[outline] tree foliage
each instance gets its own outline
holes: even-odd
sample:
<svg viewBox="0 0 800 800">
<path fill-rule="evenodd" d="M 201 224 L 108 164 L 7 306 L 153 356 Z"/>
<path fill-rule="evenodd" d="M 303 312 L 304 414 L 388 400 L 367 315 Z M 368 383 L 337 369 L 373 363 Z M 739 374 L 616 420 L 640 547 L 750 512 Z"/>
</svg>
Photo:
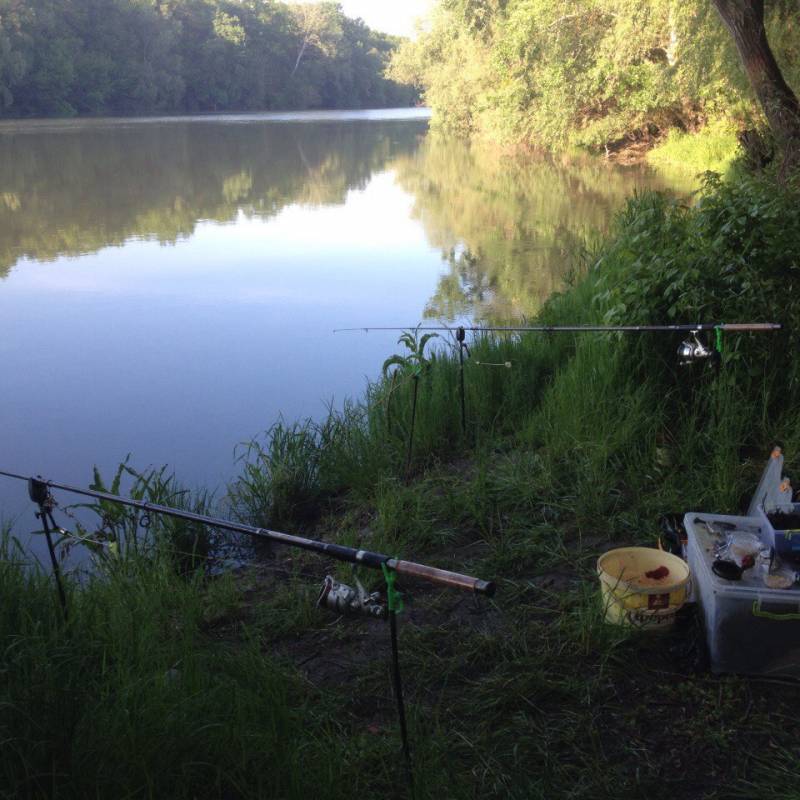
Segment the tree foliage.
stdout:
<svg viewBox="0 0 800 800">
<path fill-rule="evenodd" d="M 722 111 L 747 120 L 756 113 L 754 98 L 729 36 L 709 0 L 574 0 L 568 4 L 551 0 L 438 0 L 429 28 L 414 42 L 404 43 L 393 57 L 390 73 L 397 80 L 413 82 L 424 91 L 426 100 L 434 109 L 436 123 L 449 130 L 503 141 L 558 148 L 577 146 L 595 150 L 650 137 L 673 126 L 691 131 Z M 768 8 L 766 26 L 778 60 L 790 83 L 800 79 L 800 39 L 796 35 L 799 18 L 797 3 L 775 2 Z"/>
<path fill-rule="evenodd" d="M 383 72 L 398 39 L 371 30 L 359 19 L 346 18 L 337 2 L 293 6 L 271 0 L 0 0 L 0 116 L 151 113 L 166 111 L 207 111 L 408 105 L 416 99 L 414 90 L 384 77 Z"/>
</svg>

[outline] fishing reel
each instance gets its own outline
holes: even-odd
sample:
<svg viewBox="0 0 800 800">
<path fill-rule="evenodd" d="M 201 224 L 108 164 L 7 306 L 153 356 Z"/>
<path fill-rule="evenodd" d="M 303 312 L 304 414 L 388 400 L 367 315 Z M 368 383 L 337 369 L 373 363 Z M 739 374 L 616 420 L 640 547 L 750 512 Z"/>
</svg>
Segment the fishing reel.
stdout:
<svg viewBox="0 0 800 800">
<path fill-rule="evenodd" d="M 719 353 L 714 349 L 709 347 L 699 338 L 699 331 L 692 331 L 689 338 L 683 341 L 680 345 L 677 352 L 680 366 L 684 366 L 709 359 L 716 364 L 719 360 Z"/>
<path fill-rule="evenodd" d="M 337 581 L 328 574 L 323 581 L 321 592 L 317 601 L 317 607 L 324 607 L 338 614 L 344 614 L 350 616 L 365 616 L 373 618 L 386 618 L 386 607 L 381 601 L 381 596 L 379 592 L 368 593 L 357 578 L 355 588 Z"/>
</svg>

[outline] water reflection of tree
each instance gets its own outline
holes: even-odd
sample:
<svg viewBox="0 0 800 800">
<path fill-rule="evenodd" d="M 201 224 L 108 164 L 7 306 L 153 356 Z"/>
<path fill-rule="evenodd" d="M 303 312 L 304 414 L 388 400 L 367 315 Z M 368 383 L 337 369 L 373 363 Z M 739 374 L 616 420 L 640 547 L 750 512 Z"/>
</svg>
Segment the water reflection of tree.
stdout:
<svg viewBox="0 0 800 800">
<path fill-rule="evenodd" d="M 430 242 L 441 249 L 448 268 L 426 310 L 426 316 L 452 319 L 476 309 L 479 317 L 498 320 L 534 314 L 544 299 L 559 289 L 589 240 L 607 228 L 614 212 L 635 189 L 642 187 L 669 188 L 653 174 L 641 168 L 614 168 L 600 161 L 560 162 L 546 158 L 512 158 L 495 150 L 430 136 L 418 150 L 394 161 L 399 183 L 415 197 L 414 214 L 423 224 Z"/>
<path fill-rule="evenodd" d="M 449 267 L 449 272 L 440 278 L 436 291 L 426 306 L 424 316 L 430 318 L 443 318 L 452 320 L 469 314 L 473 308 L 484 306 L 495 298 L 496 290 L 491 277 L 481 268 L 479 259 L 467 250 L 458 251 L 454 248 L 442 255 Z"/>
<path fill-rule="evenodd" d="M 0 136 L 0 277 L 22 257 L 44 260 L 87 253 L 134 238 L 152 239 L 167 244 L 192 234 L 199 220 L 232 221 L 240 212 L 250 217 L 269 218 L 290 204 L 324 205 L 342 203 L 350 189 L 364 188 L 373 172 L 383 169 L 389 161 L 412 152 L 427 124 L 415 121 L 403 123 L 337 123 L 221 124 L 217 122 L 141 123 L 128 125 L 88 124 L 71 129 L 16 132 L 8 128 Z"/>
</svg>

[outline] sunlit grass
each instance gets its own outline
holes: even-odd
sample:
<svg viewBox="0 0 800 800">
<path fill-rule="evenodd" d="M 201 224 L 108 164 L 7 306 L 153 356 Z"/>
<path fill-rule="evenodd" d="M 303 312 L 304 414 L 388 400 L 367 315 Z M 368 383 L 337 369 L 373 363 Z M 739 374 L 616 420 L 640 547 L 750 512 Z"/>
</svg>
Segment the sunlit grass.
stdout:
<svg viewBox="0 0 800 800">
<path fill-rule="evenodd" d="M 724 174 L 730 167 L 740 152 L 740 148 L 736 128 L 730 121 L 719 119 L 710 122 L 697 132 L 687 133 L 675 129 L 671 130 L 665 141 L 649 152 L 647 156 L 649 163 L 662 168 L 696 174 L 709 170 Z"/>
</svg>

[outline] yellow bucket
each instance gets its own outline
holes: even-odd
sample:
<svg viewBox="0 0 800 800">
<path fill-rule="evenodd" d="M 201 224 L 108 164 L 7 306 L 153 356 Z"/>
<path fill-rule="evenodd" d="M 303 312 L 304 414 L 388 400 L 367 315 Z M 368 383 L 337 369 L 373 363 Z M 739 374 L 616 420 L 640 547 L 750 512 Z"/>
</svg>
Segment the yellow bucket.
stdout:
<svg viewBox="0 0 800 800">
<path fill-rule="evenodd" d="M 676 613 L 686 601 L 690 574 L 688 565 L 677 556 L 655 549 L 639 547 L 630 547 L 611 550 L 601 556 L 596 565 L 601 584 L 601 593 L 606 621 L 613 624 L 628 625 L 649 629 L 669 627 L 674 621 Z"/>
</svg>

